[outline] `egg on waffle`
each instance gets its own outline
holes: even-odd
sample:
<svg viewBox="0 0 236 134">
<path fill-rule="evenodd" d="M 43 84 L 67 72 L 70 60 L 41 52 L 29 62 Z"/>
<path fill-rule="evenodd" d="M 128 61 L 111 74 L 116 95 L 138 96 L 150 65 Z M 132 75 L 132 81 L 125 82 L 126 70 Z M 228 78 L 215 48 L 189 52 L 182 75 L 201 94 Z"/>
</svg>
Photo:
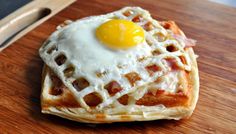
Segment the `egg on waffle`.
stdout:
<svg viewBox="0 0 236 134">
<path fill-rule="evenodd" d="M 192 48 L 195 44 L 194 40 L 188 39 L 173 21 L 165 21 L 159 22 L 150 17 L 149 12 L 139 7 L 125 7 L 123 9 L 103 15 L 84 18 L 71 23 L 59 27 L 40 48 L 39 53 L 45 64 L 42 77 L 42 89 L 41 100 L 42 112 L 59 116 L 69 119 L 81 122 L 94 123 L 103 123 L 152 120 L 163 119 L 179 119 L 189 117 L 192 113 L 197 103 L 199 88 L 199 81 L 197 64 L 195 55 Z"/>
</svg>

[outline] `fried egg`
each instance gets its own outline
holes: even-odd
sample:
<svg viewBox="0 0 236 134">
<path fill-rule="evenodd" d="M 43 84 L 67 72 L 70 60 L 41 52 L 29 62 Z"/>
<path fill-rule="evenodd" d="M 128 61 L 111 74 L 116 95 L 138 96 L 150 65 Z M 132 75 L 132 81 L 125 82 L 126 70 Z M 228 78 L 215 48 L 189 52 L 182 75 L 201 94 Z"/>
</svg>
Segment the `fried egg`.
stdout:
<svg viewBox="0 0 236 134">
<path fill-rule="evenodd" d="M 145 40 L 145 32 L 143 28 L 134 23 L 130 21 L 119 19 L 114 20 L 101 17 L 92 18 L 84 20 L 71 24 L 63 29 L 58 31 L 60 34 L 57 39 L 58 43 L 58 50 L 61 50 L 75 67 L 77 72 L 74 74 L 79 74 L 79 76 L 84 77 L 95 87 L 103 86 L 108 83 L 111 79 L 117 81 L 121 84 L 124 89 L 130 88 L 131 86 L 127 80 L 123 75 L 130 72 L 139 72 L 144 79 L 140 81 L 136 84 L 142 84 L 144 80 L 148 81 L 149 76 L 145 69 L 140 67 L 140 63 L 137 61 L 145 57 L 151 56 L 151 48 Z M 97 74 L 106 74 L 103 76 L 98 78 Z"/>
</svg>

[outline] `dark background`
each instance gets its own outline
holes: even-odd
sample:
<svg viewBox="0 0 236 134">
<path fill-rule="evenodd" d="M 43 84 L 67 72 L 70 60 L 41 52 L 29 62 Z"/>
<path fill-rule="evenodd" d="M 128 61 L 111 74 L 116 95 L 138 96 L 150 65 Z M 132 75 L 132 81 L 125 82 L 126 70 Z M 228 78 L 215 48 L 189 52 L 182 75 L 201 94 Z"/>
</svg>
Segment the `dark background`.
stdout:
<svg viewBox="0 0 236 134">
<path fill-rule="evenodd" d="M 24 5 L 25 5 L 33 0 L 0 0 L 0 20 L 16 10 Z"/>
</svg>

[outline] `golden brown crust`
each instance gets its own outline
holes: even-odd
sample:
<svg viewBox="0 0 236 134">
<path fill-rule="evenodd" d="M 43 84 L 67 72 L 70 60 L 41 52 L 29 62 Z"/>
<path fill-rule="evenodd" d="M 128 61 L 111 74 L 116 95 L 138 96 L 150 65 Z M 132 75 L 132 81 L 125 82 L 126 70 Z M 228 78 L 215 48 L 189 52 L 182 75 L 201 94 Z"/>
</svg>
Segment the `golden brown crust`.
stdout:
<svg viewBox="0 0 236 134">
<path fill-rule="evenodd" d="M 58 78 L 54 75 L 53 74 L 47 66 L 45 64 L 43 71 L 43 75 L 42 77 L 44 81 L 43 84 L 45 81 L 45 79 L 47 75 L 50 76 L 51 81 L 53 82 L 51 86 L 46 90 L 48 91 L 50 95 L 57 96 L 59 97 L 56 99 L 47 99 L 47 97 L 43 96 L 43 94 L 41 96 L 41 105 L 43 108 L 52 107 L 50 106 L 59 107 L 80 107 L 79 103 L 76 100 L 74 96 L 62 83 L 59 78 Z M 43 92 L 43 90 L 41 91 Z"/>
</svg>

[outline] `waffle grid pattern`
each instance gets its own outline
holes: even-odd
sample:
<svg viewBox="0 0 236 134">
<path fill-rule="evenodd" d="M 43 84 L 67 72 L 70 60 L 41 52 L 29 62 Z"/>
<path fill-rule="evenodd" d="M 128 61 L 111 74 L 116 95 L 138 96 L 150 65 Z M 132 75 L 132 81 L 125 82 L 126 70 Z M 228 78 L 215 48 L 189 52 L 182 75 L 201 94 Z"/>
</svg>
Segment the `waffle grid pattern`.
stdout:
<svg viewBox="0 0 236 134">
<path fill-rule="evenodd" d="M 137 97 L 136 94 L 138 88 L 140 93 L 144 95 L 147 91 L 148 86 L 147 85 L 153 82 L 153 81 L 141 86 L 135 86 L 138 81 L 145 76 L 139 76 L 138 72 L 129 72 L 132 74 L 136 74 L 136 78 L 140 77 L 140 79 L 134 80 L 133 83 L 129 80 L 127 81 L 130 85 L 130 89 L 124 89 L 112 95 L 109 92 L 104 86 L 97 89 L 86 79 L 82 77 L 75 78 L 75 66 L 67 59 L 66 54 L 61 51 L 58 51 L 55 42 L 51 41 L 47 41 L 40 50 L 41 57 L 43 58 L 46 63 L 56 74 L 62 81 L 65 86 L 75 95 L 77 100 L 81 107 L 89 111 L 95 108 L 96 110 L 101 111 L 103 108 L 112 106 L 115 107 L 123 105 L 119 103 L 118 99 L 126 95 L 129 97 L 127 105 L 135 105 L 136 100 L 142 97 L 142 96 Z M 176 40 L 171 36 L 171 32 L 165 29 L 156 21 L 151 18 L 149 13 L 142 9 L 134 7 L 127 7 L 107 16 L 113 19 L 124 19 L 132 21 L 143 27 L 146 33 L 146 42 L 149 44 L 153 51 L 153 55 L 149 57 L 145 57 L 141 59 L 137 59 L 138 62 L 140 62 L 140 67 L 142 67 L 150 77 L 154 80 L 163 75 L 169 71 L 166 59 L 174 59 L 177 66 L 181 69 L 185 70 L 190 71 L 191 67 L 190 64 L 190 60 L 186 54 L 184 50 L 184 44 Z M 93 108 L 87 104 L 83 97 L 89 94 L 95 94 L 102 100 L 100 104 Z M 147 69 L 149 65 L 153 65 L 158 66 L 159 70 L 150 75 Z M 182 62 L 180 57 L 185 59 L 186 63 Z M 57 38 L 61 38 L 60 32 Z M 123 73 L 124 79 L 128 79 Z M 55 62 L 50 62 L 49 58 Z M 100 77 L 104 74 L 98 74 Z M 122 85 L 118 85 L 122 87 L 123 89 Z"/>
</svg>

